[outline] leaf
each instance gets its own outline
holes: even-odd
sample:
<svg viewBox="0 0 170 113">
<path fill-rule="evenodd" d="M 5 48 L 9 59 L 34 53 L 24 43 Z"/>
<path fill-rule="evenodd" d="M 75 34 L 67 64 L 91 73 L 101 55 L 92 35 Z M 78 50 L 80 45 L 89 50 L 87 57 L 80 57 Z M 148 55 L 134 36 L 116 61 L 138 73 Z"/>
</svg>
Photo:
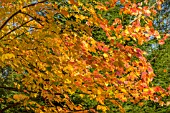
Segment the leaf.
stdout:
<svg viewBox="0 0 170 113">
<path fill-rule="evenodd" d="M 78 6 L 78 3 L 74 0 L 69 0 L 70 3 L 74 5 Z"/>
<path fill-rule="evenodd" d="M 107 58 L 109 56 L 107 55 L 109 54 L 105 53 L 103 54 L 104 58 Z"/>
<path fill-rule="evenodd" d="M 27 96 L 23 94 L 16 94 L 12 97 L 17 101 L 19 101 L 23 100 L 28 99 L 28 96 Z"/>
<path fill-rule="evenodd" d="M 61 14 L 62 14 L 67 17 L 69 14 L 67 11 L 63 10 L 61 10 Z"/>
<path fill-rule="evenodd" d="M 158 44 L 159 43 L 161 45 L 165 44 L 165 41 L 163 40 L 159 40 Z"/>
<path fill-rule="evenodd" d="M 0 103 L 4 102 L 4 99 L 2 98 L 0 98 Z"/>
<path fill-rule="evenodd" d="M 125 111 L 123 107 L 122 107 L 120 103 L 115 100 L 109 100 L 115 105 L 117 105 L 122 113 L 125 113 Z"/>
<path fill-rule="evenodd" d="M 165 69 L 162 71 L 165 73 L 168 71 Z"/>
<path fill-rule="evenodd" d="M 97 105 L 97 110 L 103 110 L 101 111 L 106 112 L 107 108 L 107 107 L 101 105 Z"/>
<path fill-rule="evenodd" d="M 124 113 L 125 111 L 119 101 L 124 105 L 123 102 L 129 100 L 134 103 L 150 100 L 158 102 L 162 105 L 162 98 L 169 95 L 169 86 L 166 90 L 159 86 L 152 86 L 152 80 L 159 68 L 153 68 L 147 58 L 155 51 L 148 52 L 148 55 L 144 54 L 143 47 L 148 44 L 151 36 L 156 37 L 154 41 L 166 45 L 165 40 L 168 39 L 168 35 L 160 34 L 153 26 L 153 13 L 157 5 L 150 6 L 147 0 L 143 2 L 137 2 L 125 0 L 118 1 L 114 0 L 107 1 L 103 0 L 99 2 L 94 1 L 76 0 L 46 2 L 48 0 L 37 1 L 33 4 L 28 0 L 17 0 L 15 3 L 11 0 L 1 2 L 0 21 L 1 21 L 0 30 L 0 53 L 1 57 L 0 64 L 2 72 L 2 80 L 2 86 L 6 86 L 10 90 L 3 94 L 4 102 L 1 106 L 5 106 L 13 102 L 18 101 L 22 101 L 21 106 L 17 106 L 19 110 L 28 109 L 38 113 L 43 112 L 75 112 L 80 109 L 83 112 L 90 112 L 90 109 L 96 107 L 103 112 L 115 112 L 110 108 L 112 104 L 118 106 L 120 111 Z M 167 74 L 168 70 L 164 70 L 166 66 L 159 71 L 164 72 L 157 75 L 158 78 L 161 74 Z M 158 7 L 162 5 L 162 1 L 157 1 Z M 156 57 L 163 56 L 164 54 L 156 55 Z M 16 88 L 10 88 L 13 84 Z M 106 103 L 108 99 L 112 103 Z M 8 98 L 13 94 L 13 98 Z M 150 51 L 150 48 L 145 49 Z M 161 85 L 164 84 L 159 81 Z"/>
<path fill-rule="evenodd" d="M 96 99 L 101 105 L 105 105 L 104 102 L 104 101 L 103 97 L 99 97 L 101 96 L 97 97 Z"/>
<path fill-rule="evenodd" d="M 4 54 L 1 56 L 1 60 L 4 61 L 10 59 L 15 58 L 15 55 L 11 53 L 6 53 L 8 54 Z"/>
</svg>

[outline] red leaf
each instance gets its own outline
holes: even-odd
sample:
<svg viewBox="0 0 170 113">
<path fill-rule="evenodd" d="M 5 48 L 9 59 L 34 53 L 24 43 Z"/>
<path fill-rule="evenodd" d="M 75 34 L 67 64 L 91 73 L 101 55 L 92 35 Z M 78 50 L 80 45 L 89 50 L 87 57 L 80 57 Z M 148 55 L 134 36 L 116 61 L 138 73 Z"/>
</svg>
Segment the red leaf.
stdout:
<svg viewBox="0 0 170 113">
<path fill-rule="evenodd" d="M 160 40 L 157 42 L 161 45 L 165 44 L 164 40 Z"/>
<path fill-rule="evenodd" d="M 103 47 L 103 52 L 108 52 L 109 48 L 107 47 Z"/>
<path fill-rule="evenodd" d="M 154 91 L 156 92 L 160 92 L 162 90 L 160 86 L 156 86 L 155 88 L 154 86 Z"/>
</svg>

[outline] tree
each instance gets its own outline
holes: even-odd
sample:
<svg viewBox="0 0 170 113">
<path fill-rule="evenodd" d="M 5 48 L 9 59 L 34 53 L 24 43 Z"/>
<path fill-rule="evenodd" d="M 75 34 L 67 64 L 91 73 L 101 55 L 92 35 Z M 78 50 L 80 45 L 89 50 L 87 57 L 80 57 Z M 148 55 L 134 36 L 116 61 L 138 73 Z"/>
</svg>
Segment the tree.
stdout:
<svg viewBox="0 0 170 113">
<path fill-rule="evenodd" d="M 169 40 L 168 35 L 164 35 L 167 34 L 169 34 L 169 16 L 170 18 L 169 11 L 169 0 L 165 0 L 163 4 L 161 6 L 161 10 L 157 10 L 157 15 L 154 19 L 154 28 L 157 29 L 164 38 L 163 38 L 160 40 L 159 41 L 152 38 L 151 40 L 142 47 L 142 49 L 146 50 L 150 53 L 147 56 L 148 61 L 150 62 L 153 68 L 154 72 L 156 76 L 153 80 L 153 84 L 158 86 L 159 85 L 163 87 L 164 88 L 168 87 L 170 79 L 169 78 L 169 53 Z M 147 110 L 151 112 L 159 112 L 161 113 L 168 112 L 170 111 L 170 107 L 169 106 L 165 107 L 161 107 L 157 104 L 154 104 L 150 102 L 148 102 L 141 108 L 145 110 L 145 111 Z M 169 97 L 165 97 L 163 100 L 169 101 L 170 99 Z M 166 103 L 169 104 L 169 102 Z M 151 105 L 153 106 L 150 106 Z M 148 107 L 149 106 L 151 107 Z"/>
<path fill-rule="evenodd" d="M 2 108 L 1 113 L 13 107 L 18 106 L 30 112 L 82 112 L 94 112 L 101 111 L 105 112 L 111 110 L 107 103 L 111 103 L 118 107 L 121 112 L 125 112 L 120 103 L 120 101 L 125 102 L 129 100 L 134 103 L 138 103 L 142 100 L 150 100 L 158 103 L 164 106 L 164 103 L 161 98 L 169 95 L 169 91 L 158 86 L 150 86 L 151 81 L 155 75 L 150 64 L 144 56 L 145 52 L 138 48 L 135 44 L 140 45 L 149 40 L 150 36 L 154 36 L 158 39 L 161 38 L 158 31 L 152 27 L 152 17 L 155 12 L 155 6 L 148 7 L 146 2 L 137 4 L 130 1 L 122 0 L 118 2 L 113 0 L 103 3 L 95 1 L 78 2 L 74 0 L 65 1 L 45 0 L 37 2 L 32 2 L 28 0 L 22 1 L 18 0 L 14 1 L 8 0 L 1 2 L 0 25 L 0 56 L 1 54 L 0 64 L 2 68 L 6 67 L 10 67 L 17 76 L 15 77 L 15 81 L 11 87 L 0 86 L 1 89 L 15 91 L 15 93 L 6 98 L 1 98 L 2 104 L 6 104 L 6 106 Z M 98 12 L 100 10 L 108 11 L 114 9 L 119 2 L 120 5 L 119 16 L 113 19 L 111 23 L 106 19 L 102 17 Z M 93 32 L 97 29 L 101 30 L 105 34 L 106 42 L 99 41 L 94 39 Z M 93 100 L 94 104 L 90 106 L 90 109 L 84 106 L 84 98 L 89 101 Z M 124 21 L 125 16 L 130 18 L 131 21 Z M 163 2 L 157 1 L 158 6 Z M 129 44 L 128 42 L 133 42 L 133 44 Z"/>
<path fill-rule="evenodd" d="M 161 84 L 164 88 L 168 86 L 168 84 L 166 82 L 170 81 L 168 79 L 169 64 L 168 63 L 169 54 L 168 56 L 169 50 L 169 32 L 170 28 L 168 22 L 169 24 L 169 13 L 168 13 L 170 8 L 169 7 L 169 1 L 167 0 L 165 0 L 161 7 L 162 7 L 160 11 L 159 9 L 158 12 L 157 16 L 154 21 L 154 28 L 158 30 L 164 38 L 158 41 L 153 39 L 151 39 L 153 45 L 152 46 L 150 49 L 151 52 L 150 53 L 148 56 L 148 59 L 151 63 L 153 67 L 154 71 L 157 76 L 154 81 L 156 85 L 157 84 Z M 159 83 L 160 82 L 162 83 Z"/>
</svg>

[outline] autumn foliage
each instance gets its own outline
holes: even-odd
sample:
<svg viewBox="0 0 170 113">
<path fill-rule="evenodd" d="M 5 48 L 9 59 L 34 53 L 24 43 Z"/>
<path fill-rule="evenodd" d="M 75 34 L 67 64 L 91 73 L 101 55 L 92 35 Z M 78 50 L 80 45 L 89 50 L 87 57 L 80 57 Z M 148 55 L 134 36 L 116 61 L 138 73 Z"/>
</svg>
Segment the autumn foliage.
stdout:
<svg viewBox="0 0 170 113">
<path fill-rule="evenodd" d="M 111 109 L 107 106 L 106 101 L 110 102 L 116 106 L 118 106 L 121 112 L 125 112 L 120 103 L 128 101 L 142 104 L 140 100 L 150 100 L 155 102 L 159 102 L 160 105 L 166 105 L 161 99 L 166 96 L 169 96 L 169 90 L 161 88 L 160 86 L 153 86 L 151 83 L 155 75 L 150 64 L 144 56 L 148 54 L 137 47 L 137 45 L 141 45 L 149 40 L 151 36 L 157 38 L 161 44 L 168 37 L 167 35 L 161 36 L 157 30 L 155 30 L 152 24 L 153 17 L 156 13 L 155 8 L 160 7 L 162 0 L 157 0 L 157 3 L 152 6 L 147 5 L 147 0 L 143 3 L 136 3 L 129 0 L 120 0 L 120 4 L 123 6 L 119 12 L 120 16 L 129 15 L 133 18 L 129 23 L 123 24 L 123 18 L 115 18 L 111 24 L 96 11 L 107 11 L 115 7 L 118 0 L 109 0 L 105 3 L 101 3 L 96 1 L 86 3 L 74 0 L 66 0 L 63 6 L 54 0 L 46 0 L 32 3 L 31 0 L 9 0 L 1 0 L 0 17 L 0 66 L 3 68 L 7 66 L 11 67 L 14 73 L 18 75 L 15 79 L 14 84 L 12 88 L 1 86 L 0 87 L 8 90 L 13 90 L 17 92 L 7 99 L 1 98 L 1 102 L 12 102 L 16 105 L 24 107 L 28 110 L 32 110 L 37 113 L 46 112 L 97 112 L 97 110 L 101 110 L 104 112 Z M 70 96 L 76 94 L 82 98 L 86 96 L 93 100 L 97 101 L 97 105 L 93 108 L 85 109 L 81 103 L 75 104 L 70 98 Z M 93 38 L 92 33 L 95 27 L 100 28 L 104 31 L 109 42 L 109 43 L 98 41 Z M 133 41 L 136 43 L 130 46 L 125 43 L 129 41 Z M 40 97 L 44 104 L 42 104 L 35 100 Z M 7 110 L 5 108 L 0 111 Z"/>
</svg>

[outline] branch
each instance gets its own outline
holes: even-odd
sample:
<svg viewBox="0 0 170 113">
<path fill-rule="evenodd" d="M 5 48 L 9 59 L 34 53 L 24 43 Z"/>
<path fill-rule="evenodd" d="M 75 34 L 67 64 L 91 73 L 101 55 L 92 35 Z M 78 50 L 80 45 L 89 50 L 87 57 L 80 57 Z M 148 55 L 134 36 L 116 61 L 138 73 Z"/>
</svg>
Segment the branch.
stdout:
<svg viewBox="0 0 170 113">
<path fill-rule="evenodd" d="M 24 6 L 22 7 L 25 8 L 36 5 L 40 3 L 43 3 L 49 0 L 42 0 L 42 1 L 35 3 Z"/>
<path fill-rule="evenodd" d="M 1 31 L 5 25 L 16 15 L 19 13 L 21 13 L 21 10 L 28 7 L 33 6 L 37 4 L 46 2 L 48 0 L 45 0 L 35 3 L 24 6 L 19 10 L 13 14 L 4 22 L 0 28 Z"/>
<path fill-rule="evenodd" d="M 10 90 L 11 91 L 24 92 L 24 90 L 19 89 L 11 87 L 0 86 L 0 89 Z M 36 93 L 38 92 L 30 91 L 27 90 L 28 92 L 32 93 Z"/>
<path fill-rule="evenodd" d="M 25 93 L 26 91 L 30 93 L 41 93 L 41 91 L 37 92 L 35 91 L 26 90 L 25 92 L 24 90 L 11 87 L 0 86 L 0 89 L 4 89 L 12 91 L 22 92 Z M 63 95 L 60 93 L 53 93 L 56 95 Z M 50 90 L 45 90 L 48 91 Z M 1 113 L 1 112 L 0 111 L 0 113 Z"/>
<path fill-rule="evenodd" d="M 22 103 L 18 102 L 16 103 L 15 103 L 6 107 L 1 110 L 0 109 L 0 113 L 4 113 L 4 111 L 8 109 L 16 106 Z"/>
<path fill-rule="evenodd" d="M 3 39 L 3 38 L 11 33 L 16 30 L 28 23 L 34 20 L 30 20 L 24 23 L 12 30 L 5 34 L 4 36 L 0 37 L 0 40 Z"/>
<path fill-rule="evenodd" d="M 38 21 L 42 21 L 40 19 L 32 16 L 31 15 L 24 12 L 19 12 L 26 15 L 30 17 L 42 26 L 45 26 Z"/>
<path fill-rule="evenodd" d="M 21 10 L 19 10 L 13 14 L 4 22 L 0 28 L 0 30 L 11 20 L 14 16 L 21 12 Z"/>
<path fill-rule="evenodd" d="M 77 113 L 84 113 L 82 112 L 87 113 L 98 113 L 96 110 L 91 108 L 91 109 L 86 110 L 88 109 L 82 110 L 73 110 L 75 111 L 71 110 L 68 112 L 66 113 L 74 113 L 72 112 Z"/>
<path fill-rule="evenodd" d="M 138 15 L 138 17 L 134 18 L 135 19 L 131 21 L 130 24 L 131 24 L 135 21 L 141 18 L 141 15 Z M 154 8 L 154 6 L 157 4 L 155 3 L 150 7 L 149 8 L 149 9 Z"/>
<path fill-rule="evenodd" d="M 158 57 L 156 56 L 154 57 L 150 60 L 149 61 L 150 63 L 155 59 Z"/>
<path fill-rule="evenodd" d="M 15 39 L 27 33 L 28 32 L 23 32 L 23 33 L 14 37 L 13 39 Z M 2 40 L 5 41 L 12 40 L 10 39 L 4 39 L 6 40 Z"/>
</svg>

